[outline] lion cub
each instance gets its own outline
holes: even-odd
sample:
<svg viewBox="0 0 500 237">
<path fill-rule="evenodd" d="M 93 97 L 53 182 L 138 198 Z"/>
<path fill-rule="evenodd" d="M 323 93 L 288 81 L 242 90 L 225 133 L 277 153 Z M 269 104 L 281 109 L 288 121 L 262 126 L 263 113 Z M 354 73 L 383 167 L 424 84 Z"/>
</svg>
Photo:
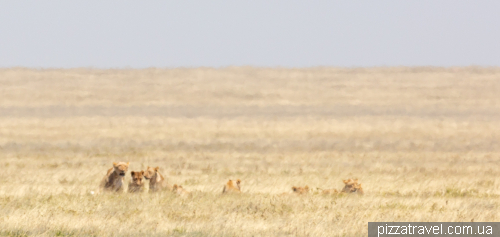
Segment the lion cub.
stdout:
<svg viewBox="0 0 500 237">
<path fill-rule="evenodd" d="M 149 192 L 156 192 L 166 188 L 171 191 L 172 190 L 172 186 L 167 183 L 165 179 L 161 174 L 159 171 L 159 167 L 154 168 L 148 166 L 144 176 L 145 179 L 150 180 L 149 183 Z"/>
<path fill-rule="evenodd" d="M 99 186 L 105 191 L 110 191 L 119 192 L 123 190 L 123 185 L 124 177 L 128 169 L 129 165 L 130 162 L 124 163 L 126 162 L 117 162 L 119 163 L 114 162 L 113 167 L 108 170 L 106 175 Z"/>
<path fill-rule="evenodd" d="M 128 187 L 128 191 L 129 193 L 142 192 L 144 189 L 144 183 L 143 181 L 144 171 L 131 171 L 131 175 L 132 179 L 129 184 Z"/>
<path fill-rule="evenodd" d="M 293 186 L 292 189 L 294 193 L 299 194 L 308 194 L 309 192 L 309 187 L 307 185 L 304 187 L 299 187 Z"/>
<path fill-rule="evenodd" d="M 182 197 L 185 197 L 190 196 L 190 192 L 186 191 L 181 185 L 174 184 L 173 187 L 172 191 L 176 194 Z"/>
<path fill-rule="evenodd" d="M 235 180 L 237 181 L 229 180 L 224 186 L 222 194 L 223 193 L 241 193 L 241 189 L 240 186 L 241 180 L 239 179 Z"/>
</svg>

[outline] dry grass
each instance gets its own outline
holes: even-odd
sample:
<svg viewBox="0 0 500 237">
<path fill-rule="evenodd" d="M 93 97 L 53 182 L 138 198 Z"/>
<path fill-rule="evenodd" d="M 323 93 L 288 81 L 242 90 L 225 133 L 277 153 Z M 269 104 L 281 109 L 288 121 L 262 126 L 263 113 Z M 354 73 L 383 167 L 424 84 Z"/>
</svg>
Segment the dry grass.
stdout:
<svg viewBox="0 0 500 237">
<path fill-rule="evenodd" d="M 258 69 L 254 68 L 196 69 L 95 70 L 87 69 L 59 70 L 18 69 L 0 69 L 0 225 L 0 235 L 81 236 L 165 236 L 366 236 L 368 221 L 500 221 L 500 178 L 498 174 L 500 162 L 500 68 L 389 68 L 355 69 L 318 68 L 308 69 Z M 144 169 L 148 166 L 159 166 L 171 184 L 177 183 L 193 193 L 192 197 L 184 198 L 165 192 L 154 194 L 89 194 L 97 191 L 101 180 L 114 161 L 131 161 L 130 171 Z M 307 186 L 314 188 L 342 188 L 342 179 L 359 178 L 366 195 L 325 196 L 318 194 L 292 195 L 291 186 Z M 242 195 L 221 195 L 223 183 L 238 178 L 242 180 Z"/>
</svg>

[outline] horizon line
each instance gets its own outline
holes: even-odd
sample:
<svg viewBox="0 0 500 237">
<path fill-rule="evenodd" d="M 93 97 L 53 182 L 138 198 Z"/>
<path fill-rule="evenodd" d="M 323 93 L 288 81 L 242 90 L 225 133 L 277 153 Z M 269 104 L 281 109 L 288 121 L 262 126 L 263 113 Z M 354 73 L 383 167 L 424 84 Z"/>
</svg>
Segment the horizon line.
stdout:
<svg viewBox="0 0 500 237">
<path fill-rule="evenodd" d="M 339 66 L 329 65 L 296 67 L 290 66 L 265 66 L 243 65 L 231 65 L 227 66 L 177 66 L 171 67 L 167 66 L 163 67 L 158 67 L 154 66 L 148 67 L 133 67 L 129 66 L 117 67 L 96 67 L 92 66 L 72 67 L 34 67 L 22 66 L 0 67 L 0 70 L 18 69 L 37 70 L 72 70 L 79 69 L 102 70 L 143 70 L 158 69 L 163 70 L 186 69 L 213 69 L 217 70 L 224 69 L 245 68 L 260 69 L 331 69 L 394 69 L 398 68 L 403 69 L 470 69 L 500 69 L 500 66 L 469 65 L 467 66 L 439 66 L 429 65 L 407 66 L 404 65 L 392 66 L 385 65 L 381 66 Z"/>
</svg>

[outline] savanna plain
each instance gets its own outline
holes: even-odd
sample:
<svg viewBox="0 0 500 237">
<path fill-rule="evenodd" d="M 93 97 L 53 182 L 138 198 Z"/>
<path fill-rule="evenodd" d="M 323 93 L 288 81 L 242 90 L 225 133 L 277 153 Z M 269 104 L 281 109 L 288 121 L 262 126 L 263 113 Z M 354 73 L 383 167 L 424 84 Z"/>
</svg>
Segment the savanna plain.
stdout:
<svg viewBox="0 0 500 237">
<path fill-rule="evenodd" d="M 380 221 L 500 221 L 500 69 L 474 67 L 452 68 L 306 68 L 302 69 L 230 67 L 226 68 L 128 69 L 42 69 L 0 68 L 0 236 L 367 236 L 367 222 Z M 130 181 L 130 172 L 158 166 L 169 183 L 182 185 L 192 196 L 182 197 L 169 192 L 149 193 L 110 193 L 99 191 L 99 184 L 112 164 L 119 161 L 130 162 L 124 185 Z M 343 188 L 342 179 L 357 178 L 363 186 L 364 194 L 322 195 L 321 189 Z M 241 194 L 222 195 L 223 185 L 230 179 L 241 179 Z M 310 186 L 310 194 L 293 195 L 291 186 Z"/>
</svg>

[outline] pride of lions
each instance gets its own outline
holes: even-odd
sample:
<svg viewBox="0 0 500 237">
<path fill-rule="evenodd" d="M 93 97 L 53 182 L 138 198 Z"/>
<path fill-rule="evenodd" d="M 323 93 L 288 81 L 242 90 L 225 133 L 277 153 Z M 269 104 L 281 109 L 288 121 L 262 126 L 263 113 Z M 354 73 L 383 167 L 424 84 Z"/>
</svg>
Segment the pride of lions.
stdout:
<svg viewBox="0 0 500 237">
<path fill-rule="evenodd" d="M 144 191 L 144 183 L 143 179 L 149 180 L 149 193 L 156 192 L 163 190 L 168 190 L 180 196 L 185 197 L 190 195 L 190 192 L 186 190 L 180 185 L 175 184 L 173 185 L 168 184 L 159 171 L 159 167 L 152 168 L 148 166 L 146 171 L 131 171 L 131 180 L 128 186 L 128 193 L 139 193 Z M 117 162 L 113 163 L 113 168 L 110 168 L 101 183 L 100 188 L 105 191 L 118 192 L 123 192 L 123 184 L 130 162 Z M 359 184 L 357 179 L 348 179 L 343 181 L 345 186 L 342 190 L 338 191 L 337 189 L 319 189 L 321 193 L 326 195 L 331 194 L 354 193 L 362 195 L 364 193 L 360 182 Z M 222 193 L 241 193 L 241 179 L 230 180 L 224 185 Z M 309 186 L 301 187 L 292 186 L 293 193 L 301 195 L 310 193 Z"/>
</svg>

